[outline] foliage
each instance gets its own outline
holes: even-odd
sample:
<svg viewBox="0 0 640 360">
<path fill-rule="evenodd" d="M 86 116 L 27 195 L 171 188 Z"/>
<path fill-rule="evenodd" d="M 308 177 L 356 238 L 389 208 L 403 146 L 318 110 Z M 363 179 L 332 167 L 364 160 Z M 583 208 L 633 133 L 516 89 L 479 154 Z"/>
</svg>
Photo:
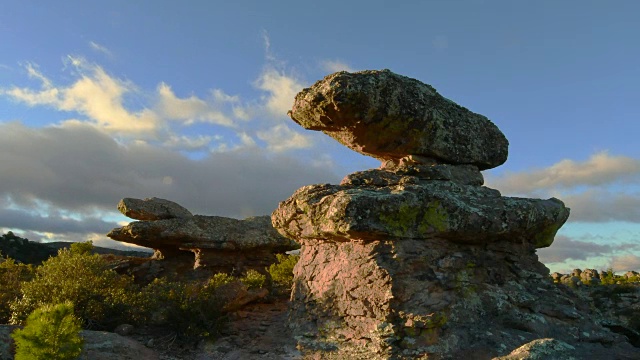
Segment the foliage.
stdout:
<svg viewBox="0 0 640 360">
<path fill-rule="evenodd" d="M 14 260 L 10 258 L 4 259 L 0 259 L 0 286 L 0 324 L 4 324 L 8 322 L 11 315 L 10 304 L 15 301 L 20 297 L 22 284 L 27 281 L 30 281 L 33 277 L 33 269 L 31 265 L 19 264 Z"/>
<path fill-rule="evenodd" d="M 17 324 L 22 323 L 28 314 L 37 308 L 46 305 L 51 305 L 69 301 L 74 305 L 76 315 L 85 322 L 85 326 L 90 327 L 96 326 L 101 327 L 112 326 L 127 318 L 134 309 L 131 305 L 135 303 L 137 291 L 132 278 L 120 275 L 112 270 L 108 270 L 106 262 L 98 255 L 91 255 L 86 250 L 91 244 L 78 245 L 68 249 L 62 249 L 58 251 L 58 255 L 49 259 L 36 269 L 34 279 L 23 284 L 21 291 L 23 296 L 11 304 L 12 311 L 11 322 Z"/>
<path fill-rule="evenodd" d="M 606 270 L 602 270 L 600 276 L 602 286 L 603 285 L 611 285 L 616 283 L 616 276 L 614 273 L 612 268 L 611 267 Z"/>
<path fill-rule="evenodd" d="M 81 329 L 80 320 L 74 316 L 73 305 L 69 302 L 45 306 L 37 309 L 27 318 L 26 325 L 23 329 L 14 331 L 12 335 L 16 345 L 15 360 L 68 360 L 75 359 L 81 354 L 83 340 L 79 333 Z"/>
<path fill-rule="evenodd" d="M 248 270 L 243 277 L 239 279 L 242 283 L 246 285 L 248 289 L 257 289 L 262 288 L 266 285 L 267 277 L 255 270 Z"/>
<path fill-rule="evenodd" d="M 207 282 L 207 286 L 211 288 L 216 288 L 223 285 L 230 283 L 237 280 L 236 278 L 226 273 L 217 273 L 212 276 Z"/>
<path fill-rule="evenodd" d="M 78 255 L 88 255 L 92 253 L 93 249 L 93 245 L 92 241 L 88 241 L 86 242 L 80 242 L 72 243 L 69 250 L 71 254 Z"/>
<path fill-rule="evenodd" d="M 278 262 L 271 265 L 268 269 L 268 271 L 274 283 L 281 286 L 289 288 L 293 282 L 293 269 L 300 257 L 299 255 L 294 255 L 276 254 Z"/>
<path fill-rule="evenodd" d="M 216 335 L 219 331 L 222 324 L 220 310 L 224 305 L 216 289 L 221 286 L 235 279 L 227 275 L 225 276 L 216 276 L 206 283 L 192 282 L 187 283 L 170 281 L 163 278 L 155 280 L 142 289 L 143 306 L 141 310 L 151 323 L 157 325 L 169 324 L 182 338 L 205 337 Z"/>
</svg>

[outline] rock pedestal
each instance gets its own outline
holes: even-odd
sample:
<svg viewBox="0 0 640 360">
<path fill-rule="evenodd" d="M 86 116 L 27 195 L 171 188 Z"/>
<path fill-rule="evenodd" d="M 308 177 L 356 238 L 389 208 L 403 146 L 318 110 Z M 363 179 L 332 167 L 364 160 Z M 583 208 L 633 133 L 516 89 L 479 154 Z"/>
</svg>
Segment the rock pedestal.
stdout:
<svg viewBox="0 0 640 360">
<path fill-rule="evenodd" d="M 308 352 L 335 353 L 336 358 L 355 359 L 376 358 L 487 359 L 508 354 L 526 343 L 552 344 L 578 358 L 582 355 L 632 357 L 640 354 L 622 336 L 608 330 L 591 317 L 589 306 L 575 303 L 574 296 L 551 282 L 548 269 L 538 261 L 535 248 L 548 247 L 570 213 L 561 201 L 504 197 L 498 191 L 484 187 L 480 169 L 497 166 L 506 160 L 506 139 L 492 122 L 440 96 L 432 87 L 387 71 L 333 74 L 297 95 L 291 117 L 306 128 L 322 130 L 349 147 L 382 159 L 382 168 L 349 174 L 339 185 L 310 185 L 298 190 L 272 213 L 273 226 L 282 234 L 301 243 L 301 258 L 294 271 L 291 324 L 301 348 Z"/>
</svg>

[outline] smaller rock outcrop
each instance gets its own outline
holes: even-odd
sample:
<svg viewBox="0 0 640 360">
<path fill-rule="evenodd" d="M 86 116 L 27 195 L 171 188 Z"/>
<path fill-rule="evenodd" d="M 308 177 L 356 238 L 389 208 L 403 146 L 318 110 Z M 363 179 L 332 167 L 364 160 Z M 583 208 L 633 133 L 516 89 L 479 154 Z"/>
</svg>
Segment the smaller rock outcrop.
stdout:
<svg viewBox="0 0 640 360">
<path fill-rule="evenodd" d="M 168 200 L 153 197 L 144 199 L 126 198 L 122 199 L 118 204 L 118 210 L 127 217 L 138 220 L 157 220 L 179 218 L 188 218 L 193 216 L 190 211 L 176 203 Z"/>
<path fill-rule="evenodd" d="M 209 269 L 215 272 L 241 272 L 251 268 L 260 271 L 276 261 L 275 254 L 298 248 L 295 242 L 280 235 L 273 227 L 269 216 L 252 217 L 242 220 L 217 216 L 194 215 L 182 206 L 165 199 L 151 198 L 142 200 L 129 198 L 125 198 L 118 203 L 118 208 L 123 214 L 143 221 L 135 221 L 125 226 L 114 229 L 106 235 L 114 240 L 155 249 L 154 258 L 172 260 L 189 266 L 185 268 L 198 269 Z"/>
</svg>

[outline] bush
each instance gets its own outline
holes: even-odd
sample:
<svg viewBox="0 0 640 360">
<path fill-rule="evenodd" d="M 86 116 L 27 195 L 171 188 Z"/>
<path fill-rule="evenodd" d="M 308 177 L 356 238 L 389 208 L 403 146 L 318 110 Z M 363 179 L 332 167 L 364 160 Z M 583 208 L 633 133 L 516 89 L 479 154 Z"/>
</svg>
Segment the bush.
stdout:
<svg viewBox="0 0 640 360">
<path fill-rule="evenodd" d="M 211 288 L 214 289 L 218 287 L 232 282 L 237 280 L 236 278 L 228 274 L 224 273 L 217 273 L 212 276 L 207 282 L 206 286 Z"/>
<path fill-rule="evenodd" d="M 85 322 L 85 327 L 90 328 L 95 326 L 102 328 L 114 326 L 125 319 L 129 319 L 135 310 L 138 292 L 132 278 L 118 274 L 114 271 L 107 269 L 107 263 L 98 255 L 91 255 L 86 250 L 89 245 L 72 246 L 70 250 L 64 249 L 59 250 L 58 255 L 49 259 L 36 269 L 34 279 L 22 284 L 22 297 L 11 304 L 12 314 L 10 321 L 15 324 L 21 324 L 29 313 L 42 306 L 61 303 L 69 301 L 74 305 L 76 315 Z"/>
<path fill-rule="evenodd" d="M 248 289 L 258 289 L 264 287 L 266 283 L 267 279 L 266 275 L 261 274 L 255 270 L 247 270 L 246 275 L 239 279 L 242 283 L 246 285 Z"/>
<path fill-rule="evenodd" d="M 14 331 L 12 335 L 16 345 L 15 360 L 67 360 L 76 359 L 82 351 L 83 340 L 79 333 L 81 329 L 80 320 L 74 316 L 73 305 L 69 302 L 61 304 L 45 306 L 37 309 L 27 318 L 26 325 L 23 329 Z"/>
<path fill-rule="evenodd" d="M 4 324 L 8 322 L 11 316 L 10 304 L 20 299 L 22 283 L 31 280 L 33 277 L 33 269 L 31 265 L 18 264 L 12 259 L 8 258 L 0 260 L 0 324 Z"/>
<path fill-rule="evenodd" d="M 278 262 L 271 265 L 268 269 L 269 274 L 270 274 L 274 283 L 281 286 L 288 288 L 292 286 L 293 280 L 293 269 L 300 257 L 299 255 L 294 255 L 276 254 Z"/>
<path fill-rule="evenodd" d="M 216 290 L 219 286 L 235 280 L 226 274 L 212 278 L 208 283 L 189 282 L 191 283 L 174 282 L 163 279 L 155 279 L 142 290 L 143 305 L 142 312 L 153 325 L 171 325 L 179 337 L 186 339 L 217 335 L 223 323 L 221 319 L 221 310 L 224 304 Z"/>
</svg>

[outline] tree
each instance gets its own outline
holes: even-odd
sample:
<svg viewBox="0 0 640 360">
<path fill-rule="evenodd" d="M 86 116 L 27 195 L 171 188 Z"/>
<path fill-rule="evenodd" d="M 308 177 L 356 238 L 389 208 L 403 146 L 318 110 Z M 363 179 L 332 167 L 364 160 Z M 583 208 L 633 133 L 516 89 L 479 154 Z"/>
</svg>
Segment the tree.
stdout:
<svg viewBox="0 0 640 360">
<path fill-rule="evenodd" d="M 25 327 L 17 330 L 11 335 L 15 342 L 16 346 L 15 360 L 69 360 L 78 358 L 82 350 L 83 340 L 80 335 L 81 323 L 74 315 L 73 305 L 69 302 L 60 304 L 44 306 L 35 310 L 28 318 Z"/>
<path fill-rule="evenodd" d="M 10 304 L 18 299 L 21 294 L 21 287 L 23 283 L 32 279 L 33 277 L 33 269 L 31 265 L 19 264 L 10 258 L 5 259 L 0 256 L 0 325 L 8 322 L 11 315 Z"/>
<path fill-rule="evenodd" d="M 103 328 L 113 326 L 129 316 L 129 312 L 133 310 L 130 304 L 131 298 L 137 296 L 137 289 L 131 277 L 120 275 L 109 269 L 106 261 L 98 254 L 91 255 L 89 247 L 80 244 L 69 249 L 60 249 L 57 256 L 50 258 L 37 268 L 34 280 L 22 284 L 22 297 L 18 300 L 11 304 L 12 312 L 11 323 L 19 324 L 35 309 L 44 305 L 51 305 L 69 301 L 74 305 L 76 314 L 80 318 L 90 327 L 96 327 Z"/>
</svg>

